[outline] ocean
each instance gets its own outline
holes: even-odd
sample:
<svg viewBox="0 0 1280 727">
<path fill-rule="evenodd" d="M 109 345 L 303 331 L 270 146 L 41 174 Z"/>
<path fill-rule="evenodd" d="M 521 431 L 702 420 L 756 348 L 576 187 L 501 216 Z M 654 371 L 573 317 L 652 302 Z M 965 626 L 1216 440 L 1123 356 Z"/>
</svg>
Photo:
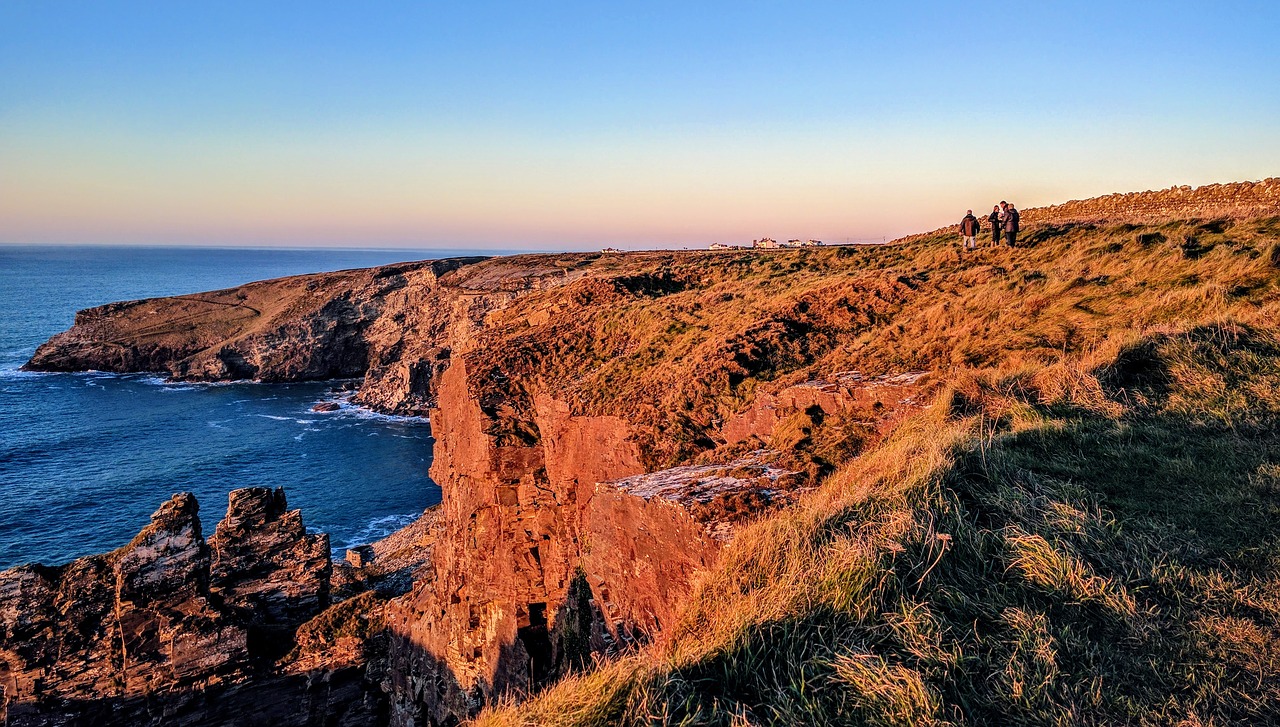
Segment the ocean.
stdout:
<svg viewBox="0 0 1280 727">
<path fill-rule="evenodd" d="M 172 494 L 189 490 L 197 496 L 206 537 L 225 513 L 228 491 L 247 486 L 285 487 L 290 508 L 301 508 L 308 529 L 329 533 L 336 556 L 348 546 L 370 542 L 407 523 L 440 499 L 440 490 L 427 476 L 433 444 L 427 420 L 383 416 L 347 405 L 332 413 L 312 413 L 313 403 L 339 398 L 334 383 L 278 384 L 173 384 L 153 375 L 31 373 L 18 370 L 42 341 L 71 325 L 76 310 L 109 302 L 219 289 L 274 277 L 474 253 L 469 251 L 287 250 L 185 248 L 0 246 L 0 508 L 0 570 L 31 562 L 52 565 L 123 546 L 149 521 L 149 515 Z"/>
</svg>

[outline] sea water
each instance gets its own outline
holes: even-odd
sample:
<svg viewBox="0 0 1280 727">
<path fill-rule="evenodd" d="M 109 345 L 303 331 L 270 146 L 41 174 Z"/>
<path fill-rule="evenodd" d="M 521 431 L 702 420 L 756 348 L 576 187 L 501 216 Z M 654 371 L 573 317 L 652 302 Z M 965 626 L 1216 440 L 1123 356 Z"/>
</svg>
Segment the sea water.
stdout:
<svg viewBox="0 0 1280 727">
<path fill-rule="evenodd" d="M 290 508 L 300 508 L 309 530 L 329 533 L 334 552 L 378 538 L 405 524 L 440 499 L 439 488 L 428 478 L 432 440 L 426 420 L 381 416 L 348 404 L 329 414 L 310 411 L 315 402 L 342 399 L 334 383 L 266 384 L 173 384 L 156 375 L 30 373 L 18 370 L 42 341 L 71 325 L 75 311 L 113 301 L 214 290 L 274 277 L 466 254 L 462 251 L 268 250 L 118 247 L 52 247 L 0 246 L 0 570 L 28 562 L 56 564 L 123 546 L 149 521 L 149 515 L 172 494 L 189 490 L 197 496 L 206 537 L 225 512 L 229 490 L 251 486 L 284 487 Z"/>
</svg>

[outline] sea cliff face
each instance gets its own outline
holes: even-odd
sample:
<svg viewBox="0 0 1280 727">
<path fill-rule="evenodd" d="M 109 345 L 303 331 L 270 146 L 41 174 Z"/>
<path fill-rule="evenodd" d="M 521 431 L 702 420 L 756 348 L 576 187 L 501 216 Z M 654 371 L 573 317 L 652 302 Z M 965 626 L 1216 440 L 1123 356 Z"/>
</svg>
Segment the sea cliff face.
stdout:
<svg viewBox="0 0 1280 727">
<path fill-rule="evenodd" d="M 114 303 L 78 312 L 74 327 L 40 346 L 26 367 L 31 370 L 62 371 L 160 372 L 182 380 L 230 380 L 295 381 L 361 377 L 369 367 L 371 340 L 367 333 L 388 304 L 399 300 L 395 293 L 411 286 L 428 298 L 439 275 L 481 258 L 463 258 L 448 261 L 415 263 L 261 281 L 232 289 L 174 297 Z"/>
<path fill-rule="evenodd" d="M 174 378 L 290 380 L 364 374 L 355 400 L 383 411 L 430 415 L 436 440 L 432 475 L 445 493 L 428 526 L 431 556 L 404 594 L 367 588 L 360 569 L 329 566 L 326 547 L 307 539 L 298 513 L 285 510 L 282 493 L 234 492 L 226 516 L 205 544 L 196 523 L 185 541 L 189 556 L 159 558 L 168 569 L 190 560 L 194 575 L 166 569 L 162 578 L 187 584 L 182 599 L 215 599 L 226 623 L 207 617 L 198 638 L 226 645 L 224 656 L 189 665 L 178 652 L 152 656 L 166 674 L 116 690 L 80 689 L 83 698 L 125 701 L 145 692 L 152 705 L 172 703 L 178 687 L 197 694 L 220 688 L 284 689 L 281 699 L 315 699 L 288 680 L 305 665 L 312 681 L 342 675 L 357 686 L 342 692 L 358 714 L 378 714 L 399 725 L 450 723 L 503 696 L 524 694 L 591 661 L 591 657 L 657 638 L 670 625 L 695 573 L 713 563 L 738 522 L 790 501 L 815 481 L 815 463 L 767 449 L 772 432 L 782 421 L 851 413 L 845 389 L 822 400 L 764 393 L 746 410 L 730 412 L 756 353 L 774 346 L 793 368 L 833 349 L 833 337 L 867 324 L 866 305 L 834 317 L 789 298 L 815 299 L 812 290 L 797 290 L 764 310 L 733 292 L 711 293 L 691 281 L 706 260 L 664 253 L 631 256 L 565 255 L 486 260 L 452 260 L 266 281 L 215 293 L 110 305 L 78 314 L 76 326 L 39 348 L 28 368 L 165 371 Z M 598 362 L 581 361 L 582 345 L 607 344 L 623 355 L 638 345 L 618 323 L 678 294 L 677 316 L 728 303 L 725 331 L 708 331 L 693 342 L 690 362 L 714 372 L 709 382 L 693 380 L 679 361 L 670 385 L 651 386 L 622 402 L 581 386 L 581 373 L 599 368 L 611 352 L 585 351 Z M 346 628 L 338 611 L 360 608 L 373 624 L 342 655 L 305 653 L 316 632 Z M 7 697 L 13 720 L 25 709 L 77 712 L 58 692 L 18 688 L 16 676 Z M 674 404 L 672 396 L 699 401 L 693 416 L 732 419 L 730 448 L 719 454 L 710 438 L 695 442 L 689 404 Z M 10 609 L 15 616 L 56 600 L 54 583 Z M 881 422 L 914 403 L 895 394 L 865 419 Z M 817 321 L 829 327 L 819 348 L 797 340 Z M 700 466 L 671 468 L 698 451 L 708 455 Z M 808 281 L 847 296 L 848 283 L 825 284 L 816 274 Z M 345 703 L 309 713 L 345 716 Z M 116 633 L 102 631 L 91 643 L 111 643 Z M 349 599 L 326 611 L 332 591 Z M 599 325 L 614 331 L 601 338 L 589 330 Z M 667 328 L 670 321 L 649 319 L 645 326 Z M 84 663 L 111 663 L 85 652 Z M 36 669 L 36 660 L 9 671 Z M 147 624 L 125 619 L 139 633 Z M 727 282 L 739 273 L 718 271 Z"/>
<path fill-rule="evenodd" d="M 322 538 L 309 535 L 280 492 L 252 489 L 233 493 L 226 515 L 206 542 L 190 496 L 176 496 L 126 549 L 55 568 L 29 565 L 0 574 L 0 681 L 10 724 L 75 724 L 94 709 L 120 724 L 452 724 L 500 698 L 524 696 L 603 655 L 662 638 L 675 626 L 698 573 L 712 566 L 742 524 L 795 501 L 927 405 L 947 371 L 992 361 L 991 330 L 1015 331 L 1026 360 L 1049 359 L 1107 336 L 1105 319 L 1064 326 L 1084 306 L 1099 310 L 1098 285 L 1131 299 L 1159 294 L 1137 277 L 1086 274 L 1107 255 L 1132 254 L 1184 277 L 1203 264 L 1185 245 L 1258 261 L 1240 275 L 1264 276 L 1268 250 L 1244 249 L 1234 223 L 1170 222 L 1162 202 L 1149 230 L 1129 222 L 1084 259 L 1034 249 L 1076 234 L 1085 248 L 1097 226 L 1029 228 L 1029 247 L 1000 259 L 959 260 L 933 237 L 876 249 L 552 255 L 444 260 L 265 281 L 214 293 L 114 304 L 79 313 L 75 326 L 38 349 L 28 368 L 43 370 L 159 371 L 181 380 L 362 378 L 355 401 L 384 412 L 430 415 L 436 441 L 432 476 L 444 490 L 442 504 L 368 563 L 331 564 Z M 1040 315 L 1055 300 L 1062 315 Z M 1019 306 L 1001 302 L 1015 288 Z M 1270 181 L 1249 192 L 1270 195 Z"/>
</svg>

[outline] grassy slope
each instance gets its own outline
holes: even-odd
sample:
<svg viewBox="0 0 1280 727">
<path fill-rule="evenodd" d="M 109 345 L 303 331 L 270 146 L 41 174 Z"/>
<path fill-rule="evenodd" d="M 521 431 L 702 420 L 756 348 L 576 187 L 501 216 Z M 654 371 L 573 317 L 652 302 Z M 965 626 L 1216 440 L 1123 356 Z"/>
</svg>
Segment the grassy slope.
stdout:
<svg viewBox="0 0 1280 727">
<path fill-rule="evenodd" d="M 1280 221 L 1227 224 L 1172 223 L 1159 228 L 1076 227 L 1031 229 L 1028 250 L 986 250 L 959 260 L 951 240 L 934 239 L 846 256 L 833 250 L 738 258 L 748 274 L 703 273 L 695 284 L 554 324 L 579 334 L 553 356 L 561 365 L 610 344 L 614 355 L 571 381 L 539 369 L 583 409 L 650 405 L 657 459 L 677 461 L 713 446 L 669 435 L 683 416 L 690 431 L 740 405 L 758 385 L 852 367 L 875 373 L 927 367 L 947 380 L 934 408 L 861 456 L 838 461 L 820 489 L 797 506 L 748 525 L 697 588 L 680 625 L 666 640 L 567 680 L 524 705 L 489 711 L 481 724 L 904 724 L 1280 723 L 1280 519 L 1280 343 L 1273 332 L 1280 305 Z M 715 362 L 725 343 L 770 321 L 797 321 L 827 340 L 794 353 L 765 346 L 767 367 L 715 381 L 651 390 L 652 382 Z M 700 302 L 719 299 L 743 295 L 739 316 Z M 612 317 L 633 322 L 624 335 L 608 330 Z M 658 265 L 681 280 L 676 258 Z"/>
<path fill-rule="evenodd" d="M 1160 227 L 1034 227 L 1027 236 L 1028 249 L 988 248 L 960 260 L 953 236 L 924 237 L 905 245 L 881 248 L 630 255 L 567 259 L 564 264 L 588 269 L 592 277 L 526 298 L 498 317 L 480 345 L 486 356 L 472 375 L 492 382 L 496 401 L 515 410 L 500 418 L 516 441 L 537 438 L 527 424 L 527 403 L 510 394 L 510 381 L 540 381 L 584 413 L 621 413 L 640 424 L 651 467 L 668 466 L 706 453 L 718 424 L 751 400 L 759 388 L 854 369 L 870 374 L 990 367 L 1016 357 L 1037 363 L 1080 352 L 1118 334 L 1206 319 L 1226 310 L 1247 315 L 1277 294 L 1275 251 L 1280 219 L 1231 225 L 1174 223 Z"/>
</svg>

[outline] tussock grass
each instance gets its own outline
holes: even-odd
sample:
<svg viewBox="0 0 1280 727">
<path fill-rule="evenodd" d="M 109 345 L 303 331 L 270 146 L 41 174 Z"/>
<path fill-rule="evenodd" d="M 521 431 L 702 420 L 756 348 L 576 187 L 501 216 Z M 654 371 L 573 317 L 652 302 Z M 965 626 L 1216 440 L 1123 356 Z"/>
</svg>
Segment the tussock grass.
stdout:
<svg viewBox="0 0 1280 727">
<path fill-rule="evenodd" d="M 769 375 L 784 380 L 834 368 L 933 368 L 948 381 L 930 408 L 870 450 L 844 460 L 800 503 L 743 527 L 713 570 L 702 574 L 678 624 L 661 641 L 551 687 L 525 704 L 490 709 L 476 721 L 482 725 L 1011 724 L 1280 724 L 1280 341 L 1276 336 L 1277 289 L 1270 254 L 1276 223 L 1265 221 L 1193 229 L 1204 252 L 1187 257 L 1179 246 L 1193 223 L 1117 228 L 1068 227 L 1044 236 L 1039 248 L 981 252 L 966 259 L 928 239 L 877 253 L 882 270 L 898 272 L 908 293 L 864 329 L 851 328 L 811 361 Z"/>
<path fill-rule="evenodd" d="M 618 414 L 635 423 L 648 466 L 655 469 L 685 462 L 718 448 L 717 427 L 765 390 L 852 369 L 873 375 L 918 370 L 946 372 L 1007 367 L 1014 361 L 1043 368 L 1066 356 L 1106 353 L 1111 342 L 1228 319 L 1251 325 L 1273 325 L 1280 310 L 1280 281 L 1270 251 L 1280 243 L 1280 223 L 1264 219 L 1207 224 L 1195 221 L 1150 225 L 1062 225 L 1028 230 L 1025 247 L 961 251 L 953 234 L 934 234 L 889 247 L 583 256 L 578 267 L 585 276 L 566 286 L 526 296 L 493 317 L 475 347 L 486 355 L 472 367 L 478 390 L 492 390 L 498 440 L 520 445 L 538 442 L 527 391 L 511 389 L 511 381 L 535 382 L 583 414 Z M 1194 236 L 1203 253 L 1188 258 L 1180 246 L 1187 236 Z"/>
<path fill-rule="evenodd" d="M 882 445 L 845 465 L 802 504 L 746 527 L 696 589 L 679 626 L 660 644 L 553 687 L 527 705 L 490 711 L 478 724 L 1050 724 L 1117 723 L 1258 724 L 1280 720 L 1280 524 L 1279 449 L 1272 401 L 1239 402 L 1220 395 L 1226 381 L 1266 390 L 1280 382 L 1280 356 L 1266 357 L 1276 341 L 1267 333 L 1230 326 L 1157 336 L 1127 345 L 1107 364 L 1089 355 L 1039 370 L 1024 366 L 969 374 L 939 396 L 937 404 Z M 1171 373 L 1162 402 L 1119 403 L 1129 392 L 1104 382 L 1137 349 L 1157 358 Z"/>
</svg>

